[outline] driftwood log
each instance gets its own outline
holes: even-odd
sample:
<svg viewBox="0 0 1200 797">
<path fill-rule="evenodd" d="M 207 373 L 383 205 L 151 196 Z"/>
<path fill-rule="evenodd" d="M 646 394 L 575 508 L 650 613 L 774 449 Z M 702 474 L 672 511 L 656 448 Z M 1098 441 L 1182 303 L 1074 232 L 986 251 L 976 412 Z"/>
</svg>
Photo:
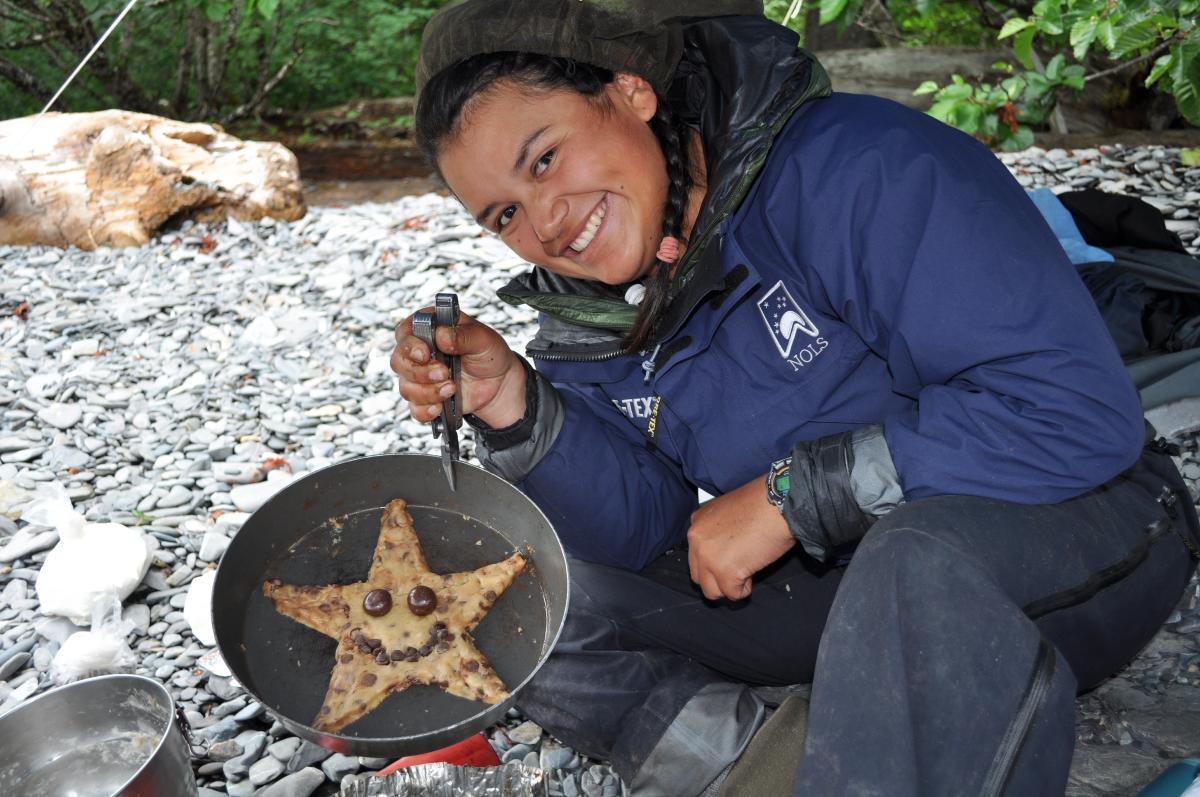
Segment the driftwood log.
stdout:
<svg viewBox="0 0 1200 797">
<path fill-rule="evenodd" d="M 72 114 L 51 113 L 0 122 L 0 244 L 72 246 L 90 250 L 100 246 L 140 246 L 168 220 L 184 214 L 207 222 L 228 216 L 252 220 L 267 216 L 291 221 L 304 216 L 305 208 L 296 157 L 280 144 L 241 141 L 213 125 L 181 122 L 151 115 L 113 110 Z"/>
</svg>

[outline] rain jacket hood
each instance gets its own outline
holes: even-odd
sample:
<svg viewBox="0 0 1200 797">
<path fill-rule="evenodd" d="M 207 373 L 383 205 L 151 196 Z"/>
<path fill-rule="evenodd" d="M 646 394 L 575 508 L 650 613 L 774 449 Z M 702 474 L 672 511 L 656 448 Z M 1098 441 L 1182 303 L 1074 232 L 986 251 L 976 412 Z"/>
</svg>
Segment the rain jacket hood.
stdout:
<svg viewBox="0 0 1200 797">
<path fill-rule="evenodd" d="M 582 44 L 572 52 L 561 42 L 550 44 L 536 34 L 512 34 L 504 49 L 516 49 L 516 43 L 532 51 L 572 55 L 583 62 L 593 52 L 596 65 L 639 72 L 666 93 L 673 110 L 701 133 L 706 159 L 708 187 L 685 256 L 679 265 L 671 302 L 659 327 L 660 337 L 668 337 L 707 294 L 722 287 L 720 258 L 707 251 L 719 224 L 738 208 L 766 159 L 775 136 L 794 112 L 807 101 L 831 94 L 830 82 L 819 62 L 799 47 L 796 34 L 754 12 L 762 4 L 725 1 L 687 7 L 698 16 L 679 20 L 662 11 L 641 13 L 655 18 L 652 31 L 637 34 L 641 46 L 618 51 L 607 44 Z M 622 337 L 632 326 L 638 309 L 624 301 L 625 287 L 564 277 L 536 268 L 500 290 L 499 297 L 513 304 L 528 304 L 543 314 L 543 325 L 528 351 L 536 356 L 595 358 L 620 354 Z M 450 31 L 464 29 L 463 20 L 453 23 L 449 12 L 424 39 L 420 73 L 428 76 L 455 61 L 445 51 L 457 47 L 458 58 L 502 47 L 493 42 L 490 48 L 468 34 L 455 41 Z M 484 4 L 501 8 L 539 8 L 547 4 L 508 2 Z M 647 54 L 659 53 L 667 61 L 639 69 Z M 555 26 L 537 23 L 535 29 L 555 32 Z M 731 16 L 703 17 L 721 11 Z M 592 5 L 570 2 L 569 8 Z"/>
</svg>

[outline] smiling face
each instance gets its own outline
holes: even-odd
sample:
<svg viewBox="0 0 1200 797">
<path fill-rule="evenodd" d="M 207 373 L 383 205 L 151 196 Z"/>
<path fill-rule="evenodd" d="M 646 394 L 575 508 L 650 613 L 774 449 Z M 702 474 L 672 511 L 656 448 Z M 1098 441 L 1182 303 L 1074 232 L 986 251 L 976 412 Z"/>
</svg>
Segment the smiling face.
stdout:
<svg viewBox="0 0 1200 797">
<path fill-rule="evenodd" d="M 618 285 L 644 277 L 652 267 L 661 235 L 668 182 L 665 160 L 656 138 L 647 123 L 657 111 L 657 99 L 650 85 L 636 76 L 620 73 L 599 97 L 588 98 L 573 91 L 529 89 L 503 80 L 468 102 L 457 130 L 440 148 L 437 164 L 450 188 L 481 225 L 497 234 L 521 258 L 559 274 Z"/>
</svg>

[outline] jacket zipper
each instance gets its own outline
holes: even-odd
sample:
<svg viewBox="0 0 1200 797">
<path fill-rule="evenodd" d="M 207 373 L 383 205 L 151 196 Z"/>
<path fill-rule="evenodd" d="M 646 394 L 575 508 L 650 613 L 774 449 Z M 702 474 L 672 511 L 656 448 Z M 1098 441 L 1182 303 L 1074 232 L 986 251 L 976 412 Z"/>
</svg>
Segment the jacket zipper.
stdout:
<svg viewBox="0 0 1200 797">
<path fill-rule="evenodd" d="M 588 355 L 581 354 L 577 355 L 546 353 L 526 351 L 526 355 L 532 359 L 550 362 L 596 362 L 614 359 L 627 353 L 623 350 L 618 349 L 611 351 Z"/>
<path fill-rule="evenodd" d="M 1078 586 L 1034 601 L 1024 606 L 1023 611 L 1032 621 L 1051 613 L 1083 603 L 1095 596 L 1099 591 L 1125 578 L 1145 560 L 1153 544 L 1176 528 L 1170 517 L 1164 517 L 1148 525 L 1145 533 L 1123 559 L 1095 573 Z"/>
<path fill-rule="evenodd" d="M 981 789 L 981 797 L 999 797 L 1007 786 L 1018 756 L 1027 739 L 1034 720 L 1044 703 L 1052 682 L 1056 667 L 1056 651 L 1043 636 L 1040 641 L 1032 675 L 1023 698 L 1004 735 Z"/>
</svg>

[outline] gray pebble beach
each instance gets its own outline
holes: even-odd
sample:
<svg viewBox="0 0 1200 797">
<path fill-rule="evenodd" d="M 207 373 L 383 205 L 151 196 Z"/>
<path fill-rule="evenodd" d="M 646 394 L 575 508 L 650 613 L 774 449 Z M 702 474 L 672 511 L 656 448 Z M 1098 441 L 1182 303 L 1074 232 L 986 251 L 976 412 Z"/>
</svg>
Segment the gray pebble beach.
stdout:
<svg viewBox="0 0 1200 797">
<path fill-rule="evenodd" d="M 301 221 L 184 225 L 137 249 L 85 251 L 0 245 L 0 714 L 51 688 L 50 665 L 61 645 L 82 626 L 42 614 L 34 583 L 59 533 L 18 519 L 39 484 L 58 481 L 88 521 L 121 523 L 147 532 L 155 549 L 150 571 L 123 605 L 137 672 L 166 684 L 208 751 L 192 760 L 202 794 L 296 796 L 337 793 L 341 779 L 376 771 L 388 762 L 332 754 L 292 735 L 216 663 L 214 649 L 198 641 L 184 613 L 190 582 L 215 567 L 248 515 L 293 478 L 348 458 L 391 452 L 437 453 L 430 429 L 409 418 L 388 365 L 395 323 L 442 291 L 456 291 L 464 311 L 503 331 L 518 352 L 534 331 L 535 313 L 496 301 L 495 290 L 527 267 L 495 238 L 482 234 L 455 201 L 431 194 L 385 203 L 311 209 Z M 1200 588 L 1194 580 L 1166 626 L 1126 671 L 1078 700 L 1077 749 L 1068 795 L 1084 797 L 1135 793 L 1173 761 L 1200 753 Z M 1092 188 L 1141 196 L 1155 206 L 1193 254 L 1200 252 L 1200 169 L 1182 166 L 1177 148 L 1112 146 L 1095 149 L 1028 151 L 1000 156 L 1024 187 Z M 616 797 L 624 788 L 609 767 L 565 747 L 515 710 L 486 734 L 501 760 L 552 770 L 550 795 Z M 1200 437 L 1188 435 L 1179 462 L 1195 498 L 1200 495 Z M 473 454 L 468 433 L 463 454 Z"/>
</svg>

